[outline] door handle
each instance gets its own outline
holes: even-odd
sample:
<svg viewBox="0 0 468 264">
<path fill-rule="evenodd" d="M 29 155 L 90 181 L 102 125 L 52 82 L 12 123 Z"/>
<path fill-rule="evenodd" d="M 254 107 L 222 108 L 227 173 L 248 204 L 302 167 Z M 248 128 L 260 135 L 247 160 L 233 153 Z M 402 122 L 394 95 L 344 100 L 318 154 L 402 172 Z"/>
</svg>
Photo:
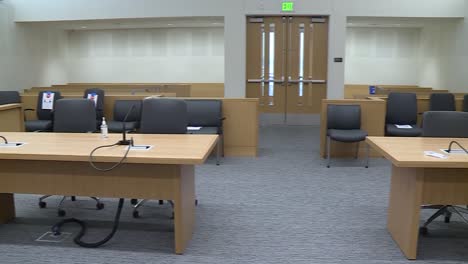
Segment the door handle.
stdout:
<svg viewBox="0 0 468 264">
<path fill-rule="evenodd" d="M 274 79 L 270 80 L 266 79 L 267 80 L 263 79 L 248 79 L 247 82 L 250 83 L 267 83 L 271 82 L 278 83 L 282 83 L 285 81 L 282 79 Z"/>
<path fill-rule="evenodd" d="M 326 80 L 289 80 L 289 83 L 298 83 L 315 84 L 325 84 L 326 82 Z"/>
</svg>

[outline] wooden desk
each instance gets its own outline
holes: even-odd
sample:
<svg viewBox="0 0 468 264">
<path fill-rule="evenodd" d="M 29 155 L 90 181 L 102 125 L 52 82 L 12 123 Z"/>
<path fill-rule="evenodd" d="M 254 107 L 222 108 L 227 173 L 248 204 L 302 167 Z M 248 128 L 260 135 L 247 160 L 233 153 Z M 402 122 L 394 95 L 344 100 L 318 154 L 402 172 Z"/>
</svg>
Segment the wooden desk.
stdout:
<svg viewBox="0 0 468 264">
<path fill-rule="evenodd" d="M 124 165 L 109 172 L 101 172 L 93 169 L 88 162 L 91 150 L 98 146 L 113 143 L 120 139 L 120 135 L 111 134 L 107 140 L 100 139 L 100 134 L 29 133 L 0 133 L 11 142 L 27 142 L 20 148 L 0 148 L 0 218 L 0 225 L 15 218 L 14 193 L 90 196 L 124 198 L 173 200 L 175 217 L 174 229 L 175 233 L 175 251 L 178 255 L 183 253 L 192 236 L 195 218 L 195 202 L 194 165 L 203 163 L 218 141 L 217 135 L 131 135 L 137 144 L 154 145 L 149 151 L 130 151 Z M 126 146 L 117 146 L 96 151 L 95 160 L 102 166 L 106 166 L 119 160 L 125 154 Z"/>
<path fill-rule="evenodd" d="M 386 137 L 368 137 L 366 141 L 372 147 L 392 162 L 392 174 L 387 223 L 388 230 L 404 254 L 409 259 L 416 259 L 420 219 L 420 206 L 424 204 L 468 204 L 468 155 L 452 154 L 446 159 L 439 159 L 425 156 L 422 152 L 429 150 L 441 153 L 440 149 L 447 148 L 449 143 L 452 139 L 444 138 L 408 138 Z M 461 145 L 468 146 L 468 139 L 456 139 Z"/>
<path fill-rule="evenodd" d="M 21 104 L 6 104 L 4 105 L 0 105 L 0 131 L 9 132 L 15 132 L 24 131 L 24 116 L 22 106 Z"/>
</svg>

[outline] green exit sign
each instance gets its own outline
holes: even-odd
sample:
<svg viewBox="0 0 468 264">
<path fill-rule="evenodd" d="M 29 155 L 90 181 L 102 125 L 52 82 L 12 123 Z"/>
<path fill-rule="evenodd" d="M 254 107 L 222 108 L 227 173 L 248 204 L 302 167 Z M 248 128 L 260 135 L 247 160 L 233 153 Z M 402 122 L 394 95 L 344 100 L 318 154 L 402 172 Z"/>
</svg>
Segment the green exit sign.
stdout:
<svg viewBox="0 0 468 264">
<path fill-rule="evenodd" d="M 288 1 L 284 1 L 286 2 L 282 2 L 282 11 L 285 12 L 293 12 L 294 10 L 294 2 Z"/>
</svg>

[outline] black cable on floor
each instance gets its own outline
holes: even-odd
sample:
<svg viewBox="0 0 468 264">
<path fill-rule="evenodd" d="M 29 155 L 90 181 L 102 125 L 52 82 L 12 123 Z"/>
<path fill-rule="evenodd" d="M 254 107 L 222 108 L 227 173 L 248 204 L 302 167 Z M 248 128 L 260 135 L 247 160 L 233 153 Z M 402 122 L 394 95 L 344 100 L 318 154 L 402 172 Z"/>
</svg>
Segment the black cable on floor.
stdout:
<svg viewBox="0 0 468 264">
<path fill-rule="evenodd" d="M 52 232 L 56 235 L 61 235 L 61 228 L 64 224 L 71 223 L 76 223 L 80 225 L 81 229 L 79 233 L 75 236 L 74 241 L 79 246 L 87 248 L 96 248 L 101 246 L 109 241 L 115 234 L 118 228 L 121 213 L 124 202 L 124 198 L 120 198 L 116 215 L 115 215 L 113 227 L 111 233 L 102 240 L 97 242 L 90 243 L 81 241 L 83 237 L 87 231 L 87 224 L 83 221 L 73 218 L 66 219 L 59 222 L 52 227 Z"/>
</svg>

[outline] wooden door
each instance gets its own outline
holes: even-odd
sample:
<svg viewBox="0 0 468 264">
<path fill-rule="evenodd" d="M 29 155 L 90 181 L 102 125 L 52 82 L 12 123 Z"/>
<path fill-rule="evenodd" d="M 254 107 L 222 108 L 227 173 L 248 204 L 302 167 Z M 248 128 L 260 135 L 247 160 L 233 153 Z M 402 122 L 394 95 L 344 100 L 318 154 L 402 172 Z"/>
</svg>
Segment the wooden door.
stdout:
<svg viewBox="0 0 468 264">
<path fill-rule="evenodd" d="M 250 17 L 247 22 L 247 78 L 246 93 L 248 98 L 260 98 L 260 112 L 283 115 L 286 124 L 288 115 L 297 114 L 317 114 L 321 111 L 321 100 L 326 98 L 327 78 L 328 43 L 328 18 L 324 17 Z"/>
</svg>

